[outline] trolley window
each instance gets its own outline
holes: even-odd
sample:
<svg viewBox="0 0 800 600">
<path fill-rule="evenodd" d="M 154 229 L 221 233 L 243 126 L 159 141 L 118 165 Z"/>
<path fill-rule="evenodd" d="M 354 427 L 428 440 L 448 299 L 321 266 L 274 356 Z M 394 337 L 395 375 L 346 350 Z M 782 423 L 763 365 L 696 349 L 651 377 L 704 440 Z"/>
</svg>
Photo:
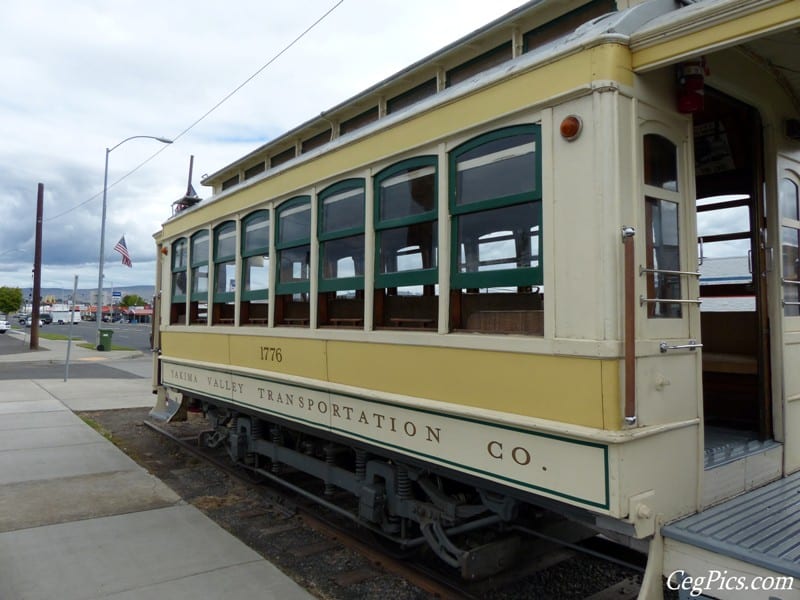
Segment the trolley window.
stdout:
<svg viewBox="0 0 800 600">
<path fill-rule="evenodd" d="M 187 241 L 184 237 L 172 243 L 171 278 L 171 299 L 170 324 L 185 324 L 186 310 L 187 288 L 186 274 L 187 270 L 188 248 Z"/>
<path fill-rule="evenodd" d="M 387 326 L 420 329 L 437 327 L 438 318 L 438 296 L 437 292 L 438 270 L 437 191 L 437 156 L 421 156 L 401 162 L 384 169 L 375 177 L 375 209 L 374 214 L 376 234 L 375 261 L 375 288 L 374 322 L 377 327 Z"/>
<path fill-rule="evenodd" d="M 452 215 L 451 314 L 451 328 L 477 331 L 543 334 L 542 293 L 541 179 L 540 132 L 539 125 L 524 125 L 497 130 L 464 143 L 450 154 L 450 210 Z"/>
<path fill-rule="evenodd" d="M 173 302 L 179 301 L 182 302 L 186 300 L 186 280 L 187 258 L 187 243 L 185 238 L 173 242 L 172 249 L 172 285 L 171 296 Z"/>
<path fill-rule="evenodd" d="M 358 179 L 336 183 L 319 194 L 319 221 L 318 232 L 320 244 L 320 291 L 330 291 L 346 289 L 363 289 L 364 245 L 364 180 Z"/>
<path fill-rule="evenodd" d="M 296 325 L 309 325 L 309 285 L 311 222 L 311 196 L 298 196 L 287 201 L 277 208 L 276 219 L 276 236 L 277 266 L 275 320 L 277 324 Z"/>
<path fill-rule="evenodd" d="M 242 240 L 241 245 L 242 265 L 241 316 L 241 323 L 259 324 L 266 325 L 268 316 L 267 305 L 270 263 L 269 258 L 269 212 L 265 210 L 259 210 L 245 217 L 242 222 Z"/>
<path fill-rule="evenodd" d="M 788 178 L 783 178 L 780 183 L 781 231 L 783 297 L 785 316 L 800 316 L 800 189 L 795 181 Z"/>
<path fill-rule="evenodd" d="M 209 272 L 209 236 L 208 231 L 201 231 L 194 234 L 191 239 L 190 255 L 191 277 L 190 312 L 190 323 L 207 323 L 208 280 Z"/>
<path fill-rule="evenodd" d="M 230 221 L 216 227 L 214 234 L 215 300 L 232 300 L 236 281 L 234 268 L 235 264 L 236 244 L 236 227 L 234 222 Z"/>
<path fill-rule="evenodd" d="M 214 285 L 212 323 L 217 324 L 234 324 L 234 307 L 233 303 L 236 284 L 236 224 L 232 221 L 226 221 L 214 229 Z"/>
<path fill-rule="evenodd" d="M 668 301 L 682 299 L 681 279 L 680 275 L 663 271 L 681 271 L 680 251 L 679 206 L 677 197 L 678 187 L 677 148 L 673 142 L 658 134 L 646 134 L 643 139 L 645 202 L 646 268 L 653 271 L 647 273 L 647 298 L 661 301 L 648 303 L 648 318 L 682 318 L 682 307 L 680 303 Z"/>
<path fill-rule="evenodd" d="M 246 216 L 242 223 L 243 236 L 242 243 L 243 277 L 242 299 L 267 299 L 269 267 L 269 213 L 265 209 Z"/>
<path fill-rule="evenodd" d="M 363 324 L 364 253 L 365 184 L 363 179 L 348 179 L 329 186 L 319 194 L 318 214 L 319 263 L 319 325 L 346 326 L 358 326 Z"/>
</svg>

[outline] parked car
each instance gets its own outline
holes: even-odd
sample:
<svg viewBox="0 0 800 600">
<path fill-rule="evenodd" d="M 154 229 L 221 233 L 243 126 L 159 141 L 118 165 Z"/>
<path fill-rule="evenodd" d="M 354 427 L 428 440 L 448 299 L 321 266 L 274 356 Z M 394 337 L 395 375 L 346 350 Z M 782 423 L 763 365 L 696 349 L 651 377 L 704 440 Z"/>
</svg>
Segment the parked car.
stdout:
<svg viewBox="0 0 800 600">
<path fill-rule="evenodd" d="M 4 320 L 0 320 L 0 334 L 4 334 L 10 328 L 9 325 L 8 321 Z"/>
<path fill-rule="evenodd" d="M 32 323 L 32 319 L 33 318 L 29 317 L 20 322 L 25 327 L 31 327 Z M 38 323 L 39 327 L 43 327 L 44 323 L 41 318 L 40 320 L 39 318 Z"/>
</svg>

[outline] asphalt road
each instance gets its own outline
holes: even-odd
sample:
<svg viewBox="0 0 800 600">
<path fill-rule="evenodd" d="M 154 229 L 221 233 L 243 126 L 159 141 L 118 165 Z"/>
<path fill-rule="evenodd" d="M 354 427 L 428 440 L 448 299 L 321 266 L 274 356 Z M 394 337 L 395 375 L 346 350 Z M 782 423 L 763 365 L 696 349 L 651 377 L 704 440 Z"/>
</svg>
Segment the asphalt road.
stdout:
<svg viewBox="0 0 800 600">
<path fill-rule="evenodd" d="M 145 347 L 140 358 L 130 358 L 101 362 L 92 362 L 70 361 L 69 378 L 150 378 L 152 373 L 152 354 L 149 348 L 149 327 L 139 325 L 130 338 L 123 337 L 129 332 L 122 330 L 122 339 L 129 339 L 134 343 L 141 345 L 141 338 L 145 340 Z M 64 362 L 51 363 L 43 362 L 36 356 L 38 351 L 29 349 L 29 337 L 22 337 L 17 334 L 0 334 L 0 355 L 24 352 L 29 355 L 29 360 L 21 362 L 13 362 L 3 363 L 0 359 L 0 380 L 21 379 L 46 379 L 63 378 L 65 373 Z M 67 333 L 67 326 L 54 326 L 50 325 L 43 328 L 45 332 Z M 97 330 L 93 327 L 84 327 L 83 332 L 93 341 Z M 73 336 L 81 336 L 76 323 L 73 330 Z M 115 337 L 112 337 L 112 342 L 119 345 Z M 46 340 L 41 339 L 40 343 L 46 346 Z"/>
<path fill-rule="evenodd" d="M 145 324 L 103 323 L 102 329 L 112 330 L 112 345 L 138 350 L 146 354 L 150 354 L 150 341 L 151 325 Z M 83 321 L 72 324 L 72 336 L 81 337 L 87 342 L 93 345 L 97 343 L 97 329 L 96 322 L 90 321 Z M 70 325 L 49 324 L 40 328 L 40 333 L 50 333 L 68 335 Z"/>
</svg>

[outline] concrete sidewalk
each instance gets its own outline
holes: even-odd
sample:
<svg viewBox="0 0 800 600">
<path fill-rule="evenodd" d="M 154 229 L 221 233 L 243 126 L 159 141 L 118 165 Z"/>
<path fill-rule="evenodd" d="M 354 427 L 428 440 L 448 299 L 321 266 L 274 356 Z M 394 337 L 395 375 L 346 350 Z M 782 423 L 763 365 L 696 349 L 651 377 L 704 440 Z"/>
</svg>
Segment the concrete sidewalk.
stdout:
<svg viewBox="0 0 800 600">
<path fill-rule="evenodd" d="M 93 410 L 154 405 L 149 379 L 4 380 L 0 382 L 0 598 L 41 600 L 104 599 L 127 600 L 170 599 L 309 599 L 313 597 L 266 560 L 192 506 L 182 501 L 174 492 L 73 414 L 72 410 Z M 66 342 L 41 341 L 45 350 L 0 354 L 0 363 L 20 361 L 64 361 Z M 121 352 L 103 352 L 81 349 L 72 357 L 117 360 L 131 355 Z"/>
</svg>

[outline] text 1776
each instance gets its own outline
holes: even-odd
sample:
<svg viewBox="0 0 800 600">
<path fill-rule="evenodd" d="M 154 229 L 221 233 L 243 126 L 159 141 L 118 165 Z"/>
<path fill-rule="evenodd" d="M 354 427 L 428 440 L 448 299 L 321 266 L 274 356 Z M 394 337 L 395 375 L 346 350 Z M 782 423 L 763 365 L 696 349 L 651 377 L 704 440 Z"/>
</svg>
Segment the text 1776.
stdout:
<svg viewBox="0 0 800 600">
<path fill-rule="evenodd" d="M 276 347 L 260 346 L 260 356 L 262 361 L 275 362 L 282 362 L 282 351 L 280 347 Z"/>
</svg>

